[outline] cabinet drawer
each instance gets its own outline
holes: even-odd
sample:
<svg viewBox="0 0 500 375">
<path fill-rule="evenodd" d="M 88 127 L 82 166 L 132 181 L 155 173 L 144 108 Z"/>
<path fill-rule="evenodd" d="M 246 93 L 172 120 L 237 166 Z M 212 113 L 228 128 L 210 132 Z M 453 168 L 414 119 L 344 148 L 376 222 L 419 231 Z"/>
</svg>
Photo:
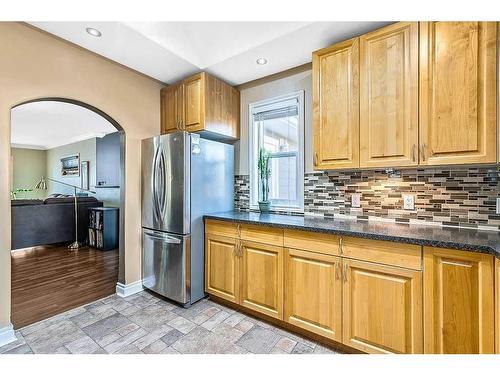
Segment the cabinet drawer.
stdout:
<svg viewBox="0 0 500 375">
<path fill-rule="evenodd" d="M 319 233 L 294 230 L 284 230 L 284 247 L 309 251 L 329 255 L 339 255 L 339 237 L 334 235 Z"/>
<path fill-rule="evenodd" d="M 242 240 L 255 242 L 272 245 L 279 246 L 283 246 L 283 229 L 274 228 L 266 227 L 258 225 L 254 225 L 242 224 L 240 230 L 240 236 Z"/>
<path fill-rule="evenodd" d="M 354 259 L 363 260 L 371 262 L 396 266 L 418 270 L 422 269 L 422 246 L 383 241 L 348 237 L 342 237 L 341 246 L 341 256 Z"/>
<path fill-rule="evenodd" d="M 237 238 L 237 224 L 230 222 L 221 221 L 209 219 L 205 221 L 205 233 L 208 234 L 224 236 L 233 238 Z"/>
</svg>

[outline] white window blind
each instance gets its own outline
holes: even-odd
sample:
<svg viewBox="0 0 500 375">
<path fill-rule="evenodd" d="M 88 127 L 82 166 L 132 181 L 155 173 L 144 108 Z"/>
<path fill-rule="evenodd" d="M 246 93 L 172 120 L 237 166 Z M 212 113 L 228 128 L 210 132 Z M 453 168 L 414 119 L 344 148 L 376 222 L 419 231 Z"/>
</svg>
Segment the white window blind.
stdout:
<svg viewBox="0 0 500 375">
<path fill-rule="evenodd" d="M 271 175 L 269 183 L 269 195 L 273 209 L 283 209 L 293 211 L 303 211 L 303 180 L 304 168 L 303 145 L 304 129 L 303 120 L 303 91 L 277 98 L 263 102 L 255 103 L 250 106 L 250 134 L 251 140 L 250 144 L 251 178 L 251 208 L 257 208 L 262 195 L 261 188 L 258 177 L 257 160 L 259 149 L 263 148 L 271 154 Z"/>
</svg>

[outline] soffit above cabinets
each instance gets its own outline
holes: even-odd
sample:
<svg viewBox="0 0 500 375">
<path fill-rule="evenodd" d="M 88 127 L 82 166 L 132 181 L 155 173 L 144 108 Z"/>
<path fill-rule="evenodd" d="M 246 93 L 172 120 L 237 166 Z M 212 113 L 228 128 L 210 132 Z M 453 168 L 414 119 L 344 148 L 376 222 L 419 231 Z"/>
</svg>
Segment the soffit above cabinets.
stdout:
<svg viewBox="0 0 500 375">
<path fill-rule="evenodd" d="M 295 67 L 310 62 L 312 52 L 336 42 L 376 29 L 391 22 L 128 22 L 29 22 L 34 26 L 163 82 L 170 84 L 197 72 L 204 70 L 233 85 L 241 84 Z M 102 33 L 101 37 L 90 36 L 86 31 L 87 26 L 94 28 Z M 267 64 L 259 65 L 255 62 L 259 58 L 267 58 Z"/>
</svg>

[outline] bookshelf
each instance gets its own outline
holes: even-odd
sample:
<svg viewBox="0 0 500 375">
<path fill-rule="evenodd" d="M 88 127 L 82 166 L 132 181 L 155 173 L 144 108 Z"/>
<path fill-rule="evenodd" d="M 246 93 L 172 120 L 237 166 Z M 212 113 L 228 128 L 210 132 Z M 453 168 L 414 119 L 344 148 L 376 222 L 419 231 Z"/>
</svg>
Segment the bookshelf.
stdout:
<svg viewBox="0 0 500 375">
<path fill-rule="evenodd" d="M 111 207 L 98 207 L 89 209 L 89 220 L 87 244 L 91 247 L 102 250 L 112 250 L 118 248 L 119 230 L 119 209 Z"/>
</svg>

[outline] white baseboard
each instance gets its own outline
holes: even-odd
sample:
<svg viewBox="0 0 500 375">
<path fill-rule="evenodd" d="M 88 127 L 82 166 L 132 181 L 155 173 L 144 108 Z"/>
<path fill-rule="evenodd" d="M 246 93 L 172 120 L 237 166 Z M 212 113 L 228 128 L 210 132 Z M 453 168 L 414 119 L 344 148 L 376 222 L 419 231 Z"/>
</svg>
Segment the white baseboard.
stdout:
<svg viewBox="0 0 500 375">
<path fill-rule="evenodd" d="M 142 285 L 142 280 L 140 280 L 129 284 L 125 284 L 118 282 L 116 286 L 116 292 L 118 296 L 123 297 L 127 297 L 143 290 L 144 289 Z"/>
<path fill-rule="evenodd" d="M 17 340 L 12 324 L 9 324 L 8 326 L 1 328 L 0 329 L 0 347 L 8 344 Z"/>
</svg>

